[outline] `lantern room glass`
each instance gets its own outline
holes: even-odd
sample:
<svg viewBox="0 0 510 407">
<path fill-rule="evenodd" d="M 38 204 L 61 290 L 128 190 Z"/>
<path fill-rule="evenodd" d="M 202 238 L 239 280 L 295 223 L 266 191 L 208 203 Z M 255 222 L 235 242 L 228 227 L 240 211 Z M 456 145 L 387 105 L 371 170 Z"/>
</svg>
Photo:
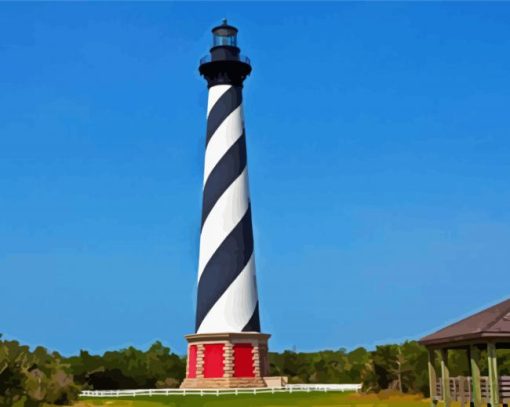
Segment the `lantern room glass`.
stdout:
<svg viewBox="0 0 510 407">
<path fill-rule="evenodd" d="M 233 33 L 226 34 L 222 34 L 214 33 L 213 36 L 213 45 L 214 47 L 219 46 L 230 46 L 237 47 L 237 34 L 233 32 Z"/>
</svg>

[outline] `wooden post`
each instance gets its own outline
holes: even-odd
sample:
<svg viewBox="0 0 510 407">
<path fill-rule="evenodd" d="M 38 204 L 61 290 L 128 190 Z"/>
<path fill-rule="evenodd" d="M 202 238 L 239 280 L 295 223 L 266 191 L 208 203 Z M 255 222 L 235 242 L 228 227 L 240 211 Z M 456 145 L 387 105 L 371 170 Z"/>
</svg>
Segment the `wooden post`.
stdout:
<svg viewBox="0 0 510 407">
<path fill-rule="evenodd" d="M 440 352 L 441 356 L 441 371 L 443 400 L 446 407 L 450 407 L 451 403 L 450 390 L 450 386 L 448 362 L 448 348 L 442 348 Z"/>
<path fill-rule="evenodd" d="M 437 375 L 435 365 L 435 350 L 428 348 L 428 366 L 429 380 L 429 384 L 431 403 L 431 407 L 435 407 L 437 403 Z"/>
<path fill-rule="evenodd" d="M 491 407 L 497 407 L 499 403 L 499 377 L 498 372 L 496 351 L 496 347 L 495 343 L 487 343 L 488 366 L 489 380 L 490 399 Z"/>
<path fill-rule="evenodd" d="M 461 407 L 465 407 L 465 388 L 466 378 L 463 376 L 459 376 L 458 380 L 459 382 L 459 395 L 460 405 Z"/>
<path fill-rule="evenodd" d="M 480 370 L 479 363 L 480 351 L 476 345 L 471 345 L 469 349 L 470 367 L 471 372 L 472 392 L 472 402 L 475 407 L 482 407 L 481 387 Z"/>
</svg>

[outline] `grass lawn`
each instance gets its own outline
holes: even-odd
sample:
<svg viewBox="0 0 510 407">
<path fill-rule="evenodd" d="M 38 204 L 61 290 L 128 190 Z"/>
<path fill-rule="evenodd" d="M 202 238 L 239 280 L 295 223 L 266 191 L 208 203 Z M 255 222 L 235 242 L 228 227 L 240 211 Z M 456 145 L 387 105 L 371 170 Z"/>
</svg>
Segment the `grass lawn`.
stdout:
<svg viewBox="0 0 510 407">
<path fill-rule="evenodd" d="M 284 393 L 273 394 L 205 396 L 194 395 L 180 396 L 148 396 L 117 398 L 82 398 L 74 407 L 93 407 L 98 406 L 121 407 L 248 407 L 278 407 L 282 406 L 317 407 L 423 407 L 429 407 L 429 401 L 418 396 L 396 395 L 366 395 L 332 392 L 326 393 L 312 392 L 310 393 L 296 393 L 292 394 Z"/>
</svg>

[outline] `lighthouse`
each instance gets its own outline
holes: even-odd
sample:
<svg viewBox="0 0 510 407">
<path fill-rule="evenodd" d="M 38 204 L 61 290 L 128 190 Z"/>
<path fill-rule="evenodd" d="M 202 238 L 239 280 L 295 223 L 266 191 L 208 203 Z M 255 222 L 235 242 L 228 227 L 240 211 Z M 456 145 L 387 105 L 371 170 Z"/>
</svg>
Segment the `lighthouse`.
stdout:
<svg viewBox="0 0 510 407">
<path fill-rule="evenodd" d="M 207 122 L 203 185 L 203 193 L 198 270 L 198 279 L 195 333 L 186 336 L 188 344 L 186 377 L 181 386 L 185 388 L 215 388 L 266 387 L 264 377 L 268 375 L 268 334 L 261 333 L 252 224 L 252 210 L 249 192 L 245 126 L 243 114 L 243 83 L 252 70 L 250 60 L 241 54 L 237 42 L 238 30 L 224 20 L 222 24 L 212 29 L 213 42 L 210 54 L 200 60 L 199 71 L 206 81 L 208 88 Z"/>
</svg>

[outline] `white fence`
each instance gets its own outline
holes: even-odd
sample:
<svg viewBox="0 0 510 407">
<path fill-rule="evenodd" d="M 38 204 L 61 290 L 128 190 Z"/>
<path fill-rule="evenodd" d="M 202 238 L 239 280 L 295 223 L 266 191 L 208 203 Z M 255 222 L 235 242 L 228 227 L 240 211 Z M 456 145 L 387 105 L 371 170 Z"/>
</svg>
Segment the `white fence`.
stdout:
<svg viewBox="0 0 510 407">
<path fill-rule="evenodd" d="M 362 384 L 291 384 L 281 388 L 247 388 L 225 389 L 149 389 L 127 390 L 85 390 L 80 393 L 80 397 L 124 397 L 151 396 L 162 395 L 167 396 L 174 395 L 178 396 L 193 395 L 215 395 L 217 396 L 231 394 L 252 394 L 283 393 L 306 392 L 328 392 L 332 391 L 336 392 L 357 391 L 361 391 Z"/>
<path fill-rule="evenodd" d="M 288 384 L 284 387 L 287 389 L 292 389 L 305 390 L 309 389 L 313 391 L 332 391 L 349 392 L 353 391 L 357 392 L 361 390 L 363 384 Z"/>
</svg>

